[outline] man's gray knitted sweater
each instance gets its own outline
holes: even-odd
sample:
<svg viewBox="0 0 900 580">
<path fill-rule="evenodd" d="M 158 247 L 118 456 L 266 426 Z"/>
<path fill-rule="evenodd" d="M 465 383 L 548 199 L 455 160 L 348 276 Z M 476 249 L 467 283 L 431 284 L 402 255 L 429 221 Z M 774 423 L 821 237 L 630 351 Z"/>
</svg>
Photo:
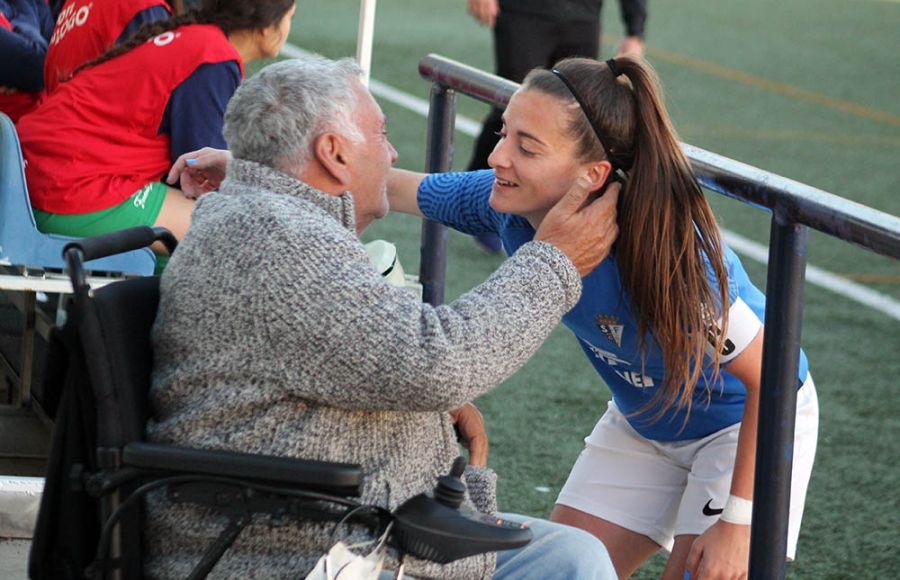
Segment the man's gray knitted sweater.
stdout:
<svg viewBox="0 0 900 580">
<path fill-rule="evenodd" d="M 449 305 L 435 307 L 419 302 L 413 293 L 390 285 L 376 272 L 356 234 L 352 195 L 330 196 L 278 171 L 248 161 L 234 160 L 219 193 L 206 194 L 197 204 L 190 229 L 162 276 L 160 306 L 153 333 L 155 360 L 151 395 L 153 418 L 147 427 L 150 440 L 198 448 L 250 452 L 362 464 L 366 476 L 361 501 L 393 509 L 412 496 L 433 488 L 436 477 L 447 472 L 458 451 L 449 411 L 491 389 L 515 372 L 535 351 L 580 296 L 581 281 L 572 263 L 556 248 L 543 242 L 527 243 L 485 282 Z M 328 527 L 308 525 L 272 527 L 261 521 L 247 528 L 212 573 L 216 577 L 302 578 L 329 546 Z M 147 574 L 157 577 L 184 577 L 225 521 L 193 507 L 168 505 L 159 494 L 149 501 Z M 464 578 L 490 577 L 495 559 L 491 553 L 440 566 L 416 561 L 406 570 L 413 575 Z M 493 471 L 476 470 L 468 475 L 472 500 L 481 511 L 495 510 Z"/>
</svg>

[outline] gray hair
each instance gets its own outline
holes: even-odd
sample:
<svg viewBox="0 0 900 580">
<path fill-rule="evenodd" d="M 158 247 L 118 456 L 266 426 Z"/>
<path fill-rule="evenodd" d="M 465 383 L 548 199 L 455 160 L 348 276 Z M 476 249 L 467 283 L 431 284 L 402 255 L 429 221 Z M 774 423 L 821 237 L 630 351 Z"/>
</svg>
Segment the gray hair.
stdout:
<svg viewBox="0 0 900 580">
<path fill-rule="evenodd" d="M 271 167 L 296 174 L 304 170 L 312 156 L 312 145 L 316 137 L 331 130 L 357 143 L 363 141 L 363 135 L 353 118 L 356 102 L 352 79 L 361 77 L 361 68 L 351 59 L 332 60 L 316 55 L 305 58 L 285 60 L 269 65 L 247 80 L 239 87 L 228 104 L 224 119 L 224 136 L 234 157 L 252 161 Z"/>
</svg>

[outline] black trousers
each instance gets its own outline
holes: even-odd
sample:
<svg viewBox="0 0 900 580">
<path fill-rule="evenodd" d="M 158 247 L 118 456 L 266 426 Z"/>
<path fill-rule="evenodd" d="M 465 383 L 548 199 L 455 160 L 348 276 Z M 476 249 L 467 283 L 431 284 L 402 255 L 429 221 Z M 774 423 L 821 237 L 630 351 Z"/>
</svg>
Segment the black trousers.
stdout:
<svg viewBox="0 0 900 580">
<path fill-rule="evenodd" d="M 537 67 L 548 68 L 563 58 L 581 56 L 595 59 L 599 56 L 600 38 L 600 26 L 599 17 L 590 21 L 577 21 L 561 22 L 531 14 L 508 12 L 501 12 L 498 16 L 494 30 L 494 42 L 496 74 L 520 84 L 528 72 Z M 472 170 L 488 168 L 487 159 L 498 141 L 496 134 L 502 129 L 502 110 L 494 108 L 485 119 L 481 133 L 476 142 L 474 151 L 468 169 Z"/>
</svg>

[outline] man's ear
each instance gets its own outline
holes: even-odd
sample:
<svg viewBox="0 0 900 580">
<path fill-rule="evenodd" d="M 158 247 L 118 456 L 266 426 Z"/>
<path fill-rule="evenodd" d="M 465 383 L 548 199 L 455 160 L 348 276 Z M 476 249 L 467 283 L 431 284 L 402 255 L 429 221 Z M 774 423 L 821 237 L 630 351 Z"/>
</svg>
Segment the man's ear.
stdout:
<svg viewBox="0 0 900 580">
<path fill-rule="evenodd" d="M 590 182 L 590 191 L 597 191 L 606 183 L 607 179 L 612 172 L 612 167 L 609 161 L 604 160 L 592 163 L 588 169 L 587 176 Z"/>
<path fill-rule="evenodd" d="M 316 138 L 313 147 L 315 157 L 326 173 L 336 182 L 345 187 L 351 183 L 351 176 L 349 168 L 347 142 L 335 133 L 326 132 Z"/>
</svg>

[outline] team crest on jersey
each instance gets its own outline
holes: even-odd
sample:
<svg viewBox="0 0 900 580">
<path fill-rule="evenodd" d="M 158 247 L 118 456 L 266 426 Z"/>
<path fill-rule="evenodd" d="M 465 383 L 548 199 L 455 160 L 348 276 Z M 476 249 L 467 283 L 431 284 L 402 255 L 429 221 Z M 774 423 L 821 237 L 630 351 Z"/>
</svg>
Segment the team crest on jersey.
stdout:
<svg viewBox="0 0 900 580">
<path fill-rule="evenodd" d="M 595 317 L 595 322 L 602 333 L 607 339 L 614 343 L 617 347 L 621 347 L 621 342 L 624 329 L 624 325 L 620 324 L 620 321 L 618 317 L 609 315 L 599 315 Z"/>
</svg>

